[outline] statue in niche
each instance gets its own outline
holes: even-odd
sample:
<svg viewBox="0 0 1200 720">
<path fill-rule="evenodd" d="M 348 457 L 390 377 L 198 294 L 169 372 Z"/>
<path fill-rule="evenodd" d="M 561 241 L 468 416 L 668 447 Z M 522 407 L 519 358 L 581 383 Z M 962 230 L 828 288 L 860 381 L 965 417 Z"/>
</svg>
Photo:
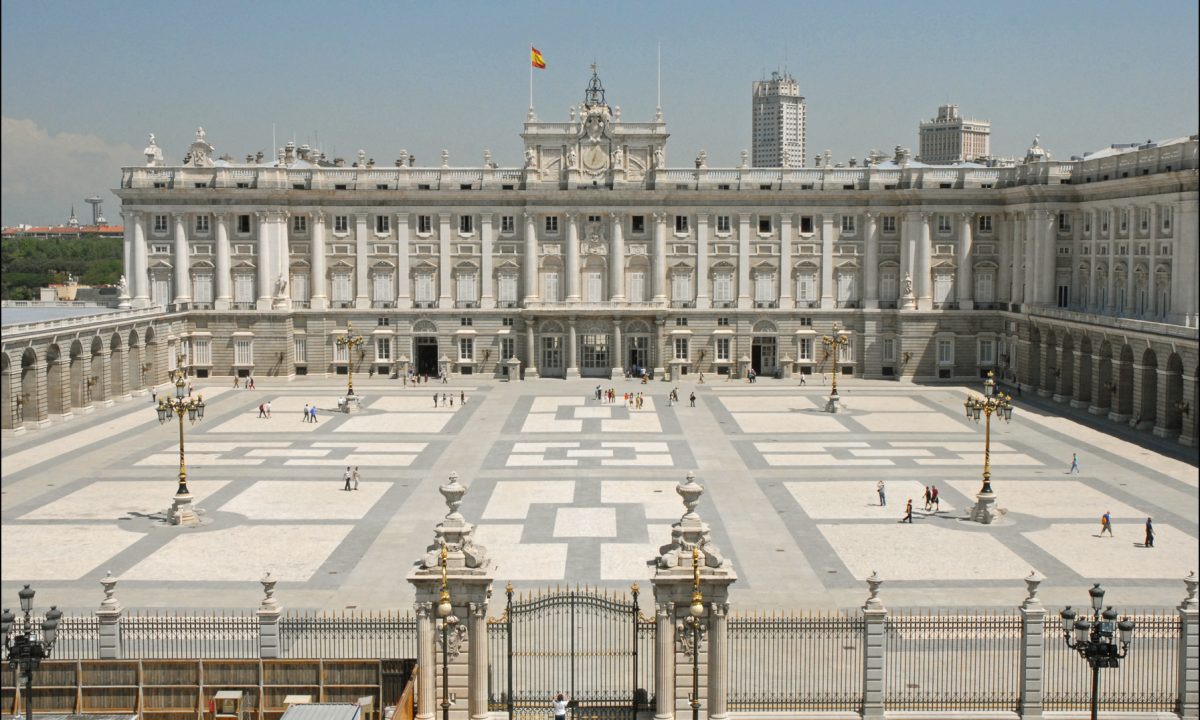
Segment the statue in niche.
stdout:
<svg viewBox="0 0 1200 720">
<path fill-rule="evenodd" d="M 525 149 L 525 168 L 534 168 L 536 164 L 536 155 L 535 150 L 531 147 Z"/>
<path fill-rule="evenodd" d="M 569 169 L 577 169 L 578 165 L 578 159 L 575 151 L 573 149 L 569 151 L 567 158 L 567 164 Z"/>
<path fill-rule="evenodd" d="M 906 272 L 902 284 L 904 297 L 911 297 L 913 294 L 913 282 L 910 274 Z"/>
<path fill-rule="evenodd" d="M 662 167 L 665 163 L 665 159 L 664 154 L 661 147 L 655 149 L 653 156 L 653 167 L 658 168 Z"/>
<path fill-rule="evenodd" d="M 284 274 L 280 273 L 277 278 L 276 283 L 276 297 L 283 297 L 287 288 L 288 282 Z"/>
<path fill-rule="evenodd" d="M 613 169 L 622 169 L 623 167 L 624 158 L 622 150 L 620 146 L 619 146 L 614 149 L 611 162 Z"/>
<path fill-rule="evenodd" d="M 118 293 L 119 297 L 126 297 L 128 292 L 128 287 L 126 277 L 122 274 L 118 280 L 117 285 Z"/>
</svg>

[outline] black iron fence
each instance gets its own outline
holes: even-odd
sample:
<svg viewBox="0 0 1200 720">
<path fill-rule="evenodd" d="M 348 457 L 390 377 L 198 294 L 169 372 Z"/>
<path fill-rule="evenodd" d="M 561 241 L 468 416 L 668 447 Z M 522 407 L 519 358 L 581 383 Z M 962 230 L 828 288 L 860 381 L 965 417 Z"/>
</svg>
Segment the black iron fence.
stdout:
<svg viewBox="0 0 1200 720">
<path fill-rule="evenodd" d="M 858 711 L 862 703 L 862 681 L 864 624 L 862 616 L 841 613 L 806 615 L 742 616 L 731 617 L 728 622 L 728 655 L 729 663 L 728 708 L 732 711 Z"/>
<path fill-rule="evenodd" d="M 1176 712 L 1180 627 L 1180 616 L 1169 611 L 1121 613 L 1135 622 L 1135 630 L 1128 654 L 1117 669 L 1100 669 L 1099 711 Z M 1088 709 L 1090 705 L 1091 671 L 1087 661 L 1065 644 L 1060 617 L 1050 612 L 1045 620 L 1044 653 L 1044 706 L 1047 711 L 1075 711 Z"/>
<path fill-rule="evenodd" d="M 280 656 L 286 658 L 416 658 L 416 622 L 412 615 L 389 612 L 297 613 L 286 613 L 279 621 Z"/>
<path fill-rule="evenodd" d="M 892 611 L 885 621 L 885 707 L 890 710 L 993 710 L 1016 711 L 1019 699 L 1021 616 L 1011 612 L 970 611 L 961 613 L 938 611 Z"/>
<path fill-rule="evenodd" d="M 166 614 L 134 612 L 122 617 L 120 623 L 120 639 L 121 657 L 131 659 L 195 658 L 200 659 L 225 658 L 259 658 L 259 627 L 257 618 L 251 614 L 229 614 L 217 612 L 209 614 Z"/>
<path fill-rule="evenodd" d="M 57 637 L 51 653 L 51 658 L 80 659 L 95 659 L 99 657 L 99 622 L 95 616 L 64 616 L 60 620 L 57 630 Z M 44 616 L 32 616 L 31 620 L 38 628 L 45 619 Z"/>
</svg>

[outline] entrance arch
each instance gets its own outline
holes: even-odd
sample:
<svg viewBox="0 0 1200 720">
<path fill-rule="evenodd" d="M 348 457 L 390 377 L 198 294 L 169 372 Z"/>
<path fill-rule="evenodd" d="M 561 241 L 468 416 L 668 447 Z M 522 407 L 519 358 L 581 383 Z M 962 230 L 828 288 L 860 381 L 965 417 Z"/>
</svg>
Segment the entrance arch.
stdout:
<svg viewBox="0 0 1200 720">
<path fill-rule="evenodd" d="M 15 419 L 17 415 L 16 410 L 12 404 L 15 399 L 11 397 L 12 379 L 12 369 L 10 357 L 7 353 L 0 353 L 0 430 L 13 430 L 16 425 Z"/>
<path fill-rule="evenodd" d="M 762 320 L 753 325 L 752 332 L 751 366 L 757 375 L 773 375 L 778 369 L 778 351 L 777 328 L 773 322 L 766 320 Z"/>
<path fill-rule="evenodd" d="M 1119 356 L 1120 364 L 1116 387 L 1115 409 L 1116 414 L 1127 418 L 1133 413 L 1133 396 L 1134 370 L 1133 363 L 1134 359 L 1132 348 L 1128 345 L 1123 345 Z"/>
<path fill-rule="evenodd" d="M 595 322 L 589 322 L 582 325 L 578 336 L 579 364 L 579 369 L 581 377 L 595 377 L 610 378 L 612 373 L 612 336 L 602 324 Z"/>
<path fill-rule="evenodd" d="M 1056 400 L 1070 399 L 1074 391 L 1074 375 L 1075 353 L 1073 336 L 1069 332 L 1064 334 L 1061 353 L 1061 362 L 1058 374 L 1058 382 L 1056 390 Z"/>
<path fill-rule="evenodd" d="M 128 392 L 125 382 L 126 374 L 124 367 L 127 361 L 127 356 L 119 334 L 114 333 L 110 341 L 110 369 L 109 378 L 110 382 L 109 397 L 113 399 L 126 396 Z"/>
<path fill-rule="evenodd" d="M 127 354 L 127 392 L 134 393 L 142 388 L 144 384 L 144 367 L 142 363 L 142 351 L 139 345 L 139 337 L 136 330 L 131 330 L 128 337 Z"/>
<path fill-rule="evenodd" d="M 1041 365 L 1041 331 L 1035 326 L 1030 329 L 1029 337 L 1028 360 L 1026 367 L 1027 372 L 1025 376 L 1026 382 L 1030 390 L 1036 390 L 1040 379 Z"/>
<path fill-rule="evenodd" d="M 1093 364 L 1092 353 L 1092 345 L 1090 337 L 1086 334 L 1081 337 L 1079 353 L 1080 357 L 1080 371 L 1077 380 L 1076 391 L 1074 398 L 1078 407 L 1086 407 L 1091 403 L 1092 397 Z"/>
<path fill-rule="evenodd" d="M 556 378 L 565 378 L 565 368 L 566 342 L 562 325 L 555 321 L 546 321 L 541 324 L 538 343 L 538 368 L 541 377 Z"/>
<path fill-rule="evenodd" d="M 69 370 L 68 374 L 69 394 L 69 404 L 72 409 L 84 407 L 84 396 L 85 382 L 83 368 L 83 349 L 82 342 L 78 339 L 72 342 L 69 353 Z"/>
<path fill-rule="evenodd" d="M 1176 353 L 1172 353 L 1168 358 L 1166 369 L 1164 406 L 1165 410 L 1163 421 L 1159 426 L 1163 436 L 1174 437 L 1178 435 L 1182 425 L 1183 391 L 1183 367 L 1181 357 Z"/>
<path fill-rule="evenodd" d="M 625 349 L 624 359 L 626 362 L 625 366 L 632 377 L 639 377 L 643 372 L 652 367 L 652 359 L 650 351 L 652 340 L 651 328 L 643 321 L 636 320 L 629 323 L 624 333 Z"/>
<path fill-rule="evenodd" d="M 51 416 L 60 417 L 66 413 L 67 409 L 64 402 L 64 377 L 62 357 L 60 346 L 53 344 L 47 349 L 46 365 L 47 414 Z"/>
<path fill-rule="evenodd" d="M 1141 394 L 1137 415 L 1137 425 L 1141 426 L 1143 422 L 1152 427 L 1156 418 L 1158 381 L 1157 374 L 1157 360 L 1156 355 L 1152 349 L 1148 348 L 1144 351 L 1141 361 L 1141 365 L 1137 373 L 1137 381 Z"/>
<path fill-rule="evenodd" d="M 414 370 L 419 375 L 437 376 L 439 372 L 438 362 L 439 356 L 439 348 L 436 324 L 429 320 L 420 320 L 413 324 L 413 337 L 412 341 Z"/>
<path fill-rule="evenodd" d="M 91 343 L 91 362 L 90 367 L 92 376 L 85 380 L 85 386 L 89 389 L 85 396 L 89 403 L 97 401 L 106 402 L 110 400 L 111 387 L 104 372 L 104 343 L 101 337 L 94 336 Z"/>
<path fill-rule="evenodd" d="M 31 348 L 26 348 L 22 356 L 21 377 L 21 395 L 19 399 L 21 409 L 20 416 L 22 422 L 36 423 L 39 418 L 39 407 L 40 403 L 39 394 L 38 362 L 35 351 Z"/>
</svg>

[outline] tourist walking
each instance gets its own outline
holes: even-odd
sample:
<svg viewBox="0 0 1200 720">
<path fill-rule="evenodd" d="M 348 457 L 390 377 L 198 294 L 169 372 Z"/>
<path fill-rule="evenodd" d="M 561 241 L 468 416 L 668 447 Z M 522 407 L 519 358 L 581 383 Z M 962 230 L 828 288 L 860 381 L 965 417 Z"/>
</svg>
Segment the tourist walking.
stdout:
<svg viewBox="0 0 1200 720">
<path fill-rule="evenodd" d="M 259 413 L 258 418 L 266 418 L 265 404 L 261 402 L 258 407 Z"/>
<path fill-rule="evenodd" d="M 886 489 L 884 480 L 879 480 L 876 487 L 879 500 L 879 505 L 882 507 L 886 506 Z"/>
<path fill-rule="evenodd" d="M 256 389 L 255 388 L 255 382 L 253 377 L 250 377 L 247 384 L 247 389 L 252 390 Z"/>
<path fill-rule="evenodd" d="M 460 406 L 466 405 L 465 404 L 465 391 L 460 391 Z"/>
<path fill-rule="evenodd" d="M 1101 538 L 1106 531 L 1111 539 L 1113 535 L 1111 520 L 1111 515 L 1109 511 L 1106 511 L 1102 517 L 1102 527 L 1100 533 Z"/>
<path fill-rule="evenodd" d="M 350 466 L 347 466 L 344 473 L 344 485 L 343 490 L 348 491 L 352 490 L 351 482 L 352 480 L 352 475 Z"/>
<path fill-rule="evenodd" d="M 694 392 L 694 391 L 690 393 L 689 399 L 690 403 L 690 407 L 695 407 L 696 405 L 696 396 Z"/>
<path fill-rule="evenodd" d="M 239 384 L 239 380 L 238 376 L 235 375 L 233 378 L 233 388 L 237 389 L 240 385 Z"/>
<path fill-rule="evenodd" d="M 306 403 L 304 407 L 303 414 L 303 422 L 310 422 L 309 416 L 310 412 L 309 405 Z"/>
<path fill-rule="evenodd" d="M 931 491 L 929 486 L 925 486 L 923 497 L 924 503 L 924 510 L 927 512 L 931 510 L 932 506 L 932 496 Z"/>
<path fill-rule="evenodd" d="M 1154 548 L 1154 531 L 1151 518 L 1147 517 L 1145 524 L 1145 537 L 1144 546 L 1147 548 Z"/>
<path fill-rule="evenodd" d="M 799 386 L 806 386 L 806 381 L 805 376 L 803 373 L 800 375 L 800 379 Z"/>
<path fill-rule="evenodd" d="M 1080 472 L 1077 454 L 1073 452 L 1072 457 L 1071 465 L 1069 469 L 1068 474 L 1077 474 Z"/>
<path fill-rule="evenodd" d="M 940 505 L 939 492 L 935 484 L 931 489 L 931 501 L 934 507 L 934 512 L 940 512 Z"/>
<path fill-rule="evenodd" d="M 268 401 L 266 401 L 265 406 L 267 417 L 269 420 L 271 417 L 271 403 L 268 399 Z"/>
<path fill-rule="evenodd" d="M 317 409 L 315 404 L 311 407 L 310 414 L 311 418 L 311 422 L 316 423 L 318 422 L 317 415 Z"/>
<path fill-rule="evenodd" d="M 352 474 L 353 486 L 353 490 L 357 491 L 359 488 L 360 475 L 359 472 L 359 467 L 355 466 Z"/>
<path fill-rule="evenodd" d="M 913 499 L 909 498 L 906 505 L 904 517 L 902 521 L 910 524 L 912 523 L 912 500 Z"/>
<path fill-rule="evenodd" d="M 433 405 L 435 408 L 438 407 L 438 393 L 435 392 L 433 395 Z"/>
</svg>

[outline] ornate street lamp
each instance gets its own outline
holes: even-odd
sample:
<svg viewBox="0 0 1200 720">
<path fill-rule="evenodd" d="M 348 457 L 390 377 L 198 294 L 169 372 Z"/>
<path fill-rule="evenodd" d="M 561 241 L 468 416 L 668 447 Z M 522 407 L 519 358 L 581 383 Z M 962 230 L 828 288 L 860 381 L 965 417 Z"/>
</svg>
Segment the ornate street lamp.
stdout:
<svg viewBox="0 0 1200 720">
<path fill-rule="evenodd" d="M 705 612 L 704 601 L 700 585 L 699 556 L 698 548 L 693 547 L 692 552 L 693 578 L 693 592 L 688 617 L 684 623 L 690 626 L 692 637 L 692 688 L 690 705 L 692 713 L 692 720 L 699 720 L 700 701 L 699 696 L 699 660 L 702 618 Z"/>
<path fill-rule="evenodd" d="M 179 459 L 178 485 L 169 514 L 170 524 L 188 526 L 199 525 L 199 519 L 191 506 L 192 498 L 187 485 L 183 418 L 186 413 L 191 423 L 203 418 L 205 405 L 201 394 L 193 398 L 187 397 L 187 389 L 184 381 L 185 373 L 177 369 L 170 374 L 174 382 L 174 397 L 160 397 L 156 410 L 160 424 L 169 420 L 172 414 L 178 416 L 179 430 Z"/>
<path fill-rule="evenodd" d="M 49 657 L 56 639 L 58 626 L 63 613 L 54 606 L 46 613 L 44 622 L 40 625 L 41 635 L 39 639 L 35 634 L 35 629 L 31 616 L 35 591 L 27 584 L 19 591 L 20 607 L 24 616 L 19 629 L 9 638 L 17 618 L 9 609 L 4 609 L 0 619 L 0 635 L 4 640 L 4 646 L 9 664 L 15 670 L 19 670 L 21 679 L 25 684 L 25 698 L 26 720 L 32 720 L 32 672 L 39 667 L 41 661 Z"/>
<path fill-rule="evenodd" d="M 1117 621 L 1118 614 L 1109 606 L 1105 609 L 1103 603 L 1105 592 L 1098 582 L 1089 590 L 1092 606 L 1092 618 L 1088 620 L 1086 611 L 1079 617 L 1069 605 L 1060 612 L 1062 623 L 1064 640 L 1069 648 L 1076 650 L 1089 664 L 1092 670 L 1091 699 L 1091 720 L 1098 720 L 1098 694 L 1099 672 L 1100 668 L 1118 668 L 1121 660 L 1127 656 L 1135 624 L 1127 618 Z"/>
<path fill-rule="evenodd" d="M 848 344 L 850 339 L 835 322 L 831 331 L 832 335 L 823 336 L 821 341 L 825 347 L 826 357 L 831 358 L 832 388 L 825 408 L 827 412 L 837 413 L 839 398 L 837 387 L 838 368 L 837 357 L 840 348 Z"/>
<path fill-rule="evenodd" d="M 360 335 L 354 335 L 352 329 L 352 322 L 348 322 L 346 336 L 336 338 L 336 346 L 346 348 L 347 352 L 347 371 L 348 377 L 347 394 L 347 398 L 354 397 L 353 382 L 352 378 L 353 370 L 353 350 L 364 342 L 364 338 Z"/>
<path fill-rule="evenodd" d="M 443 720 L 449 720 L 450 703 L 448 689 L 449 630 L 451 626 L 457 624 L 458 620 L 452 613 L 453 609 L 447 582 L 447 549 L 443 544 L 440 555 L 440 562 L 442 574 L 441 583 L 441 591 L 438 605 L 436 611 L 440 620 L 442 640 L 442 700 L 441 704 Z"/>
<path fill-rule="evenodd" d="M 990 419 L 993 413 L 1006 422 L 1010 421 L 1013 408 L 1010 396 L 997 391 L 993 371 L 989 370 L 984 385 L 984 396 L 970 397 L 963 403 L 967 418 L 977 422 L 982 414 L 985 419 L 985 448 L 981 490 L 977 495 L 977 500 L 969 519 L 987 524 L 993 519 L 992 507 L 996 501 L 990 483 Z"/>
</svg>

